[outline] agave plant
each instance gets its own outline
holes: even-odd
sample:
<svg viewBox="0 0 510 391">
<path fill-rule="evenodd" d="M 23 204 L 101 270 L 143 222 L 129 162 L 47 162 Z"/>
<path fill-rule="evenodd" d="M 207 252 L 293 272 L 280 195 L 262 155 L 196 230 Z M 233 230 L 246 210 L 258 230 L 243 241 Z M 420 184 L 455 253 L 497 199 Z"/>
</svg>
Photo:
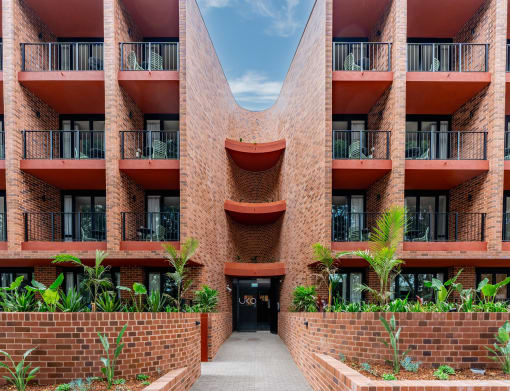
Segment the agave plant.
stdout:
<svg viewBox="0 0 510 391">
<path fill-rule="evenodd" d="M 76 289 L 72 288 L 66 293 L 62 293 L 61 303 L 58 303 L 58 308 L 63 312 L 84 312 L 88 311 L 88 307 L 84 301 L 83 297 Z"/>
<path fill-rule="evenodd" d="M 121 302 L 117 299 L 117 295 L 111 291 L 103 291 L 99 296 L 96 301 L 97 309 L 102 312 L 118 312 L 122 311 L 124 307 Z"/>
</svg>

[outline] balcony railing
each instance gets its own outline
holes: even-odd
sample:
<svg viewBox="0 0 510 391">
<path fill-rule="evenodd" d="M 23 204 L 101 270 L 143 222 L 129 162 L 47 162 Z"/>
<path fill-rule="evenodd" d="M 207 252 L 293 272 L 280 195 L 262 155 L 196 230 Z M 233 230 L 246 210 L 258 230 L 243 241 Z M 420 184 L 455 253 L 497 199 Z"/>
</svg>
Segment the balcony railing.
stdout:
<svg viewBox="0 0 510 391">
<path fill-rule="evenodd" d="M 25 241 L 73 241 L 77 242 L 92 241 L 106 241 L 106 213 L 73 213 L 55 212 L 53 213 L 24 213 L 25 235 Z"/>
<path fill-rule="evenodd" d="M 0 70 L 3 70 L 3 43 L 0 43 Z"/>
<path fill-rule="evenodd" d="M 0 242 L 4 242 L 7 241 L 7 217 L 6 213 L 0 213 Z"/>
<path fill-rule="evenodd" d="M 410 72 L 488 72 L 488 44 L 449 43 L 408 43 L 408 57 L 407 70 Z"/>
<path fill-rule="evenodd" d="M 510 241 L 510 213 L 504 213 L 503 216 L 503 241 Z"/>
<path fill-rule="evenodd" d="M 121 71 L 177 71 L 179 68 L 179 57 L 178 42 L 132 42 L 128 43 L 120 43 L 121 67 Z"/>
<path fill-rule="evenodd" d="M 443 131 L 445 132 L 431 131 L 411 132 L 407 131 L 406 136 L 405 155 L 406 159 L 419 160 L 487 160 L 487 132 L 455 131 Z"/>
<path fill-rule="evenodd" d="M 390 132 L 377 130 L 333 130 L 333 159 L 389 159 L 390 153 Z"/>
<path fill-rule="evenodd" d="M 180 221 L 179 208 L 174 210 L 165 212 L 148 212 L 144 213 L 124 212 L 121 214 L 122 230 L 122 241 L 179 241 L 180 229 Z"/>
<path fill-rule="evenodd" d="M 179 159 L 179 135 L 178 131 L 121 131 L 121 159 Z"/>
<path fill-rule="evenodd" d="M 510 44 L 507 44 L 507 55 L 506 68 L 506 72 L 510 72 Z"/>
<path fill-rule="evenodd" d="M 504 150 L 504 159 L 506 160 L 510 160 L 510 131 L 506 131 L 505 133 Z"/>
<path fill-rule="evenodd" d="M 0 160 L 4 160 L 5 158 L 5 133 L 4 131 L 0 131 Z"/>
<path fill-rule="evenodd" d="M 103 42 L 50 42 L 48 43 L 21 43 L 22 63 L 22 71 L 28 71 L 103 71 Z"/>
<path fill-rule="evenodd" d="M 381 215 L 381 213 L 355 213 L 345 212 L 344 206 L 339 206 L 333 205 L 332 212 L 332 242 L 355 242 L 368 241 L 373 228 L 376 226 L 376 221 Z"/>
<path fill-rule="evenodd" d="M 391 70 L 391 43 L 371 42 L 333 42 L 333 71 L 374 71 L 385 72 Z"/>
<path fill-rule="evenodd" d="M 84 130 L 27 130 L 22 131 L 23 145 L 23 159 L 104 159 L 105 155 L 105 150 L 104 131 Z"/>
<path fill-rule="evenodd" d="M 408 222 L 404 240 L 411 242 L 454 242 L 477 241 L 485 241 L 485 231 L 486 213 L 468 213 L 448 212 L 446 213 L 407 213 Z"/>
</svg>

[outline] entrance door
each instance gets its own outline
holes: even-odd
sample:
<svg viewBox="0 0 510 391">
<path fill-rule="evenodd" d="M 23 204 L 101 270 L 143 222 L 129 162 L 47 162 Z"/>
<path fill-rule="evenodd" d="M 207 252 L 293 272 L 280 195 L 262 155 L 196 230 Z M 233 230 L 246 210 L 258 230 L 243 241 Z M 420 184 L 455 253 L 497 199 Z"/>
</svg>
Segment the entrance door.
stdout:
<svg viewBox="0 0 510 391">
<path fill-rule="evenodd" d="M 257 331 L 257 307 L 258 285 L 256 280 L 239 280 L 238 285 L 238 296 L 236 301 L 238 318 L 237 327 L 237 331 Z"/>
</svg>

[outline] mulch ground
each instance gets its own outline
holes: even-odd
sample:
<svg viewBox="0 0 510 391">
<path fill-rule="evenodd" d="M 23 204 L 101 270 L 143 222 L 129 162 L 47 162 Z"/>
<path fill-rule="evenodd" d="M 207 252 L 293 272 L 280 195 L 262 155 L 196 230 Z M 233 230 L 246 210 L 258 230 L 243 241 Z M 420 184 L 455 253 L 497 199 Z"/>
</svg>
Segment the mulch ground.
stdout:
<svg viewBox="0 0 510 391">
<path fill-rule="evenodd" d="M 504 374 L 501 370 L 493 369 L 487 369 L 484 375 L 475 374 L 469 369 L 457 369 L 454 375 L 449 375 L 449 380 L 510 380 L 510 374 Z M 369 378 L 376 380 L 382 380 L 382 375 L 394 373 L 389 365 L 369 362 L 372 370 L 377 376 L 362 369 L 360 363 L 350 360 L 346 360 L 344 363 Z M 409 372 L 402 368 L 400 370 L 399 374 L 396 376 L 397 380 L 438 380 L 433 374 L 436 369 L 420 367 L 417 373 Z"/>
<path fill-rule="evenodd" d="M 142 382 L 135 379 L 126 379 L 126 383 L 118 385 L 114 385 L 108 390 L 107 387 L 107 383 L 103 381 L 94 381 L 88 391 L 139 391 L 143 390 L 147 385 L 142 384 Z M 27 387 L 27 391 L 54 391 L 59 384 L 48 386 L 42 386 L 31 384 Z M 4 385 L 0 387 L 0 391 L 16 391 L 16 388 L 14 386 Z M 155 381 L 159 377 L 150 377 L 147 381 L 151 382 Z"/>
</svg>

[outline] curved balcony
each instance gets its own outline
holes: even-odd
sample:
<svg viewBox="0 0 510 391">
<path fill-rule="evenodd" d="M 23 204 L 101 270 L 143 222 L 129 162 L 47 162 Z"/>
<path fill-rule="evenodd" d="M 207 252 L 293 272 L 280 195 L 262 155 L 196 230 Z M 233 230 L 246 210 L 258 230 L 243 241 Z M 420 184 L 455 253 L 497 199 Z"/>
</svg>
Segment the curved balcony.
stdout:
<svg viewBox="0 0 510 391">
<path fill-rule="evenodd" d="M 277 163 L 286 147 L 286 139 L 265 143 L 249 143 L 237 141 L 230 139 L 225 139 L 225 147 L 238 167 L 248 171 L 264 171 L 269 169 Z"/>
<path fill-rule="evenodd" d="M 232 219 L 239 223 L 247 225 L 260 225 L 273 223 L 279 219 L 284 213 L 286 209 L 286 201 L 280 201 L 264 203 L 251 203 L 237 202 L 229 200 L 226 200 L 224 204 L 224 209 Z"/>
<path fill-rule="evenodd" d="M 224 274 L 228 276 L 235 277 L 267 277 L 282 276 L 286 274 L 285 264 L 281 262 L 267 263 L 250 263 L 230 262 L 226 262 L 224 266 Z"/>
</svg>

